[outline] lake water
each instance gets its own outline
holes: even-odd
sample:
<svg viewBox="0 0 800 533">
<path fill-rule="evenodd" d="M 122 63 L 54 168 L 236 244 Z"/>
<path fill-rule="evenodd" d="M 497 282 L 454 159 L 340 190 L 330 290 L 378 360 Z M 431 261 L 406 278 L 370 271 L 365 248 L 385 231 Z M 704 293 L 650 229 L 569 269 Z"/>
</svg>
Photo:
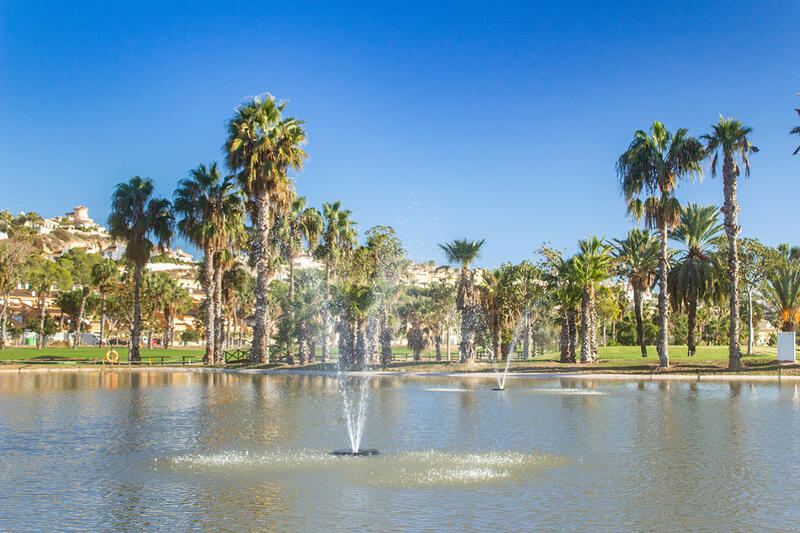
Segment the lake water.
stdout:
<svg viewBox="0 0 800 533">
<path fill-rule="evenodd" d="M 363 446 L 381 449 L 380 457 L 331 457 L 330 450 L 348 447 L 335 377 L 177 372 L 88 372 L 0 374 L 0 530 L 19 531 L 349 531 L 786 531 L 800 528 L 800 384 L 781 384 L 625 381 L 509 378 L 507 392 L 493 392 L 494 378 L 375 378 Z"/>
</svg>

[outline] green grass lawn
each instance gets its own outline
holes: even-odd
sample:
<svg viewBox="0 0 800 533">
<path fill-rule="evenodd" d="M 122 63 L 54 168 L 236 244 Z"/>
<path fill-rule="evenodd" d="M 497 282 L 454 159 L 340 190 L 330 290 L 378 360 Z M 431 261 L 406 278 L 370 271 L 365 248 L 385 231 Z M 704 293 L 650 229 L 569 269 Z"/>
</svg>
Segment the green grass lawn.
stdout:
<svg viewBox="0 0 800 533">
<path fill-rule="evenodd" d="M 696 351 L 696 356 L 691 358 L 687 357 L 687 345 L 671 345 L 669 348 L 669 355 L 670 359 L 691 361 L 702 360 L 728 360 L 728 346 L 697 346 Z M 635 359 L 642 360 L 640 349 L 638 346 L 609 346 L 607 347 L 599 347 L 598 352 L 599 359 Z M 753 352 L 753 357 L 777 357 L 777 348 L 773 346 L 755 346 Z M 653 358 L 657 358 L 657 354 L 655 346 L 647 346 L 648 355 L 647 359 Z M 741 349 L 746 352 L 746 346 Z"/>
<path fill-rule="evenodd" d="M 657 371 L 658 360 L 655 347 L 648 347 L 648 357 L 642 358 L 638 346 L 599 347 L 599 358 L 596 363 L 585 365 L 560 363 L 558 352 L 549 352 L 527 361 L 519 361 L 513 358 L 510 367 L 512 371 L 523 372 L 633 372 L 637 373 Z M 82 364 L 101 363 L 108 348 L 80 347 L 74 350 L 66 347 L 50 347 L 40 350 L 30 347 L 14 347 L 0 351 L 0 363 L 38 364 Z M 697 346 L 697 356 L 690 358 L 686 357 L 686 346 L 676 345 L 670 347 L 670 372 L 691 373 L 725 372 L 727 366 L 728 346 Z M 411 352 L 404 346 L 394 346 L 393 351 L 395 360 L 388 370 L 427 371 L 459 371 L 457 348 L 453 346 L 451 351 L 452 363 L 447 363 L 445 350 L 441 350 L 443 362 L 436 362 L 434 350 L 423 351 L 423 361 L 413 362 Z M 199 348 L 143 349 L 141 351 L 143 365 L 200 363 L 204 350 Z M 776 347 L 755 347 L 753 356 L 744 356 L 745 372 L 756 373 L 778 373 Z M 477 361 L 477 367 L 462 369 L 466 371 L 491 371 L 492 366 L 485 356 Z M 780 369 L 786 374 L 800 374 L 800 365 L 784 366 Z M 119 354 L 121 363 L 127 363 L 127 348 L 115 348 Z M 320 369 L 331 365 L 321 365 L 318 358 L 316 367 Z M 278 361 L 268 367 L 283 366 Z"/>
<path fill-rule="evenodd" d="M 85 360 L 89 359 L 99 361 L 104 359 L 106 352 L 111 348 L 85 347 L 79 347 L 75 349 L 64 347 L 49 347 L 39 350 L 34 347 L 11 347 L 0 351 L 0 361 L 28 361 L 32 363 L 39 361 L 55 361 L 68 362 L 73 359 Z M 160 348 L 147 349 L 143 348 L 140 353 L 144 363 L 150 359 L 155 364 L 161 361 L 162 356 L 166 362 L 182 361 L 184 357 L 195 361 L 200 361 L 205 350 L 194 348 L 171 348 L 167 350 Z M 112 347 L 119 355 L 121 362 L 127 362 L 128 349 L 124 347 Z"/>
</svg>

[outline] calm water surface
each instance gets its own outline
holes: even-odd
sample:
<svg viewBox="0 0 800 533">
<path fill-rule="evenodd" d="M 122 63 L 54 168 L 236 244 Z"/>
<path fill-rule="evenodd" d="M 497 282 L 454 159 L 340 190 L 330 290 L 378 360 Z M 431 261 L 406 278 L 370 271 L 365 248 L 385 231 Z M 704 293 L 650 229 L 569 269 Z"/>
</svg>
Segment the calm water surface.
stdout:
<svg viewBox="0 0 800 533">
<path fill-rule="evenodd" d="M 382 456 L 369 458 L 333 458 L 328 451 L 348 445 L 334 377 L 170 372 L 91 372 L 72 373 L 0 374 L 0 530 L 17 531 L 350 531 L 786 531 L 800 528 L 800 386 L 793 384 L 708 383 L 509 379 L 507 392 L 491 391 L 495 379 L 375 378 L 363 445 L 380 449 Z"/>
</svg>

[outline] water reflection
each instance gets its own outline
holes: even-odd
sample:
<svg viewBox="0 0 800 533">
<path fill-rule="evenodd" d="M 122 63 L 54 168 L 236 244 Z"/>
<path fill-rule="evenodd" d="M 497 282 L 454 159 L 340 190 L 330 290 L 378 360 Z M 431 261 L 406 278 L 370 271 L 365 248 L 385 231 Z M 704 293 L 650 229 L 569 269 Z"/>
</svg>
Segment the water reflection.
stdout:
<svg viewBox="0 0 800 533">
<path fill-rule="evenodd" d="M 754 384 L 749 382 L 615 381 L 572 379 L 514 379 L 506 392 L 491 391 L 492 379 L 431 378 L 414 380 L 376 377 L 365 445 L 381 449 L 383 456 L 361 459 L 333 458 L 327 452 L 344 444 L 336 378 L 326 376 L 141 371 L 84 371 L 0 376 L 0 530 L 78 530 L 327 531 L 547 530 L 582 529 L 617 530 L 782 530 L 797 518 L 800 454 L 800 386 L 794 383 Z"/>
</svg>

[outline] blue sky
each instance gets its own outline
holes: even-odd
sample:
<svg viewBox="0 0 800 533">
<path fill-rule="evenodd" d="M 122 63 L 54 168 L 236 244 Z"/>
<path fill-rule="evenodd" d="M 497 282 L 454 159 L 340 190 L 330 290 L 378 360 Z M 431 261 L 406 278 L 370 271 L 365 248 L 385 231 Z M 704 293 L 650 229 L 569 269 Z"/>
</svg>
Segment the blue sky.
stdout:
<svg viewBox="0 0 800 533">
<path fill-rule="evenodd" d="M 742 233 L 774 245 L 785 240 L 799 245 L 800 156 L 790 155 L 800 141 L 787 133 L 798 121 L 800 82 L 800 5 L 796 2 L 652 2 L 444 3 L 202 3 L 48 3 L 6 1 L 0 3 L 0 208 L 56 216 L 83 202 L 97 221 L 106 219 L 113 185 L 135 174 L 153 178 L 160 194 L 171 197 L 175 184 L 200 162 L 221 159 L 225 122 L 243 98 L 268 92 L 289 101 L 288 113 L 307 122 L 309 162 L 295 183 L 312 205 L 340 199 L 364 230 L 377 223 L 395 226 L 413 260 L 444 261 L 436 243 L 458 238 L 487 239 L 480 267 L 529 258 L 543 241 L 574 252 L 577 240 L 593 234 L 620 237 L 629 227 L 613 166 L 636 130 L 660 119 L 671 129 L 686 127 L 700 136 L 721 113 L 737 117 L 755 129 L 752 138 L 762 151 L 752 158 L 752 177 L 740 185 Z M 721 203 L 722 183 L 707 176 L 703 183 L 681 185 L 678 196 L 685 201 Z"/>
</svg>

